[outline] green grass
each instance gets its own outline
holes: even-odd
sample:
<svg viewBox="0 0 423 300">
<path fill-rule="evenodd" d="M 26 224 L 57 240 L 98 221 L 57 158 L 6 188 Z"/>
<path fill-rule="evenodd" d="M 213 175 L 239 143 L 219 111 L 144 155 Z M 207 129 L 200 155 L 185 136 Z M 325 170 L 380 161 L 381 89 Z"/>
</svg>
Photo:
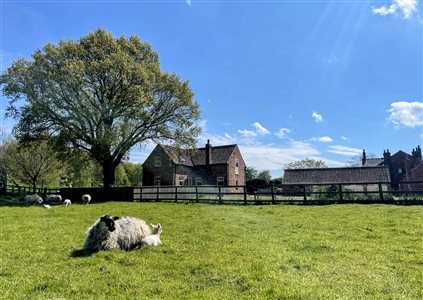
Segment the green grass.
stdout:
<svg viewBox="0 0 423 300">
<path fill-rule="evenodd" d="M 238 298 L 279 299 L 423 299 L 423 279 L 423 206 L 357 205 L 302 206 L 292 205 L 256 206 L 239 206 L 196 204 L 152 203 L 126 203 L 111 202 L 102 204 L 74 205 L 68 208 L 57 206 L 48 211 L 39 207 L 23 207 L 8 205 L 0 205 L 1 226 L 0 235 L 0 298 L 5 299 L 179 299 L 234 299 Z M 81 249 L 87 228 L 102 214 L 140 217 L 151 223 L 159 222 L 163 225 L 162 246 L 145 248 L 129 252 L 119 250 L 99 252 L 85 257 Z"/>
</svg>

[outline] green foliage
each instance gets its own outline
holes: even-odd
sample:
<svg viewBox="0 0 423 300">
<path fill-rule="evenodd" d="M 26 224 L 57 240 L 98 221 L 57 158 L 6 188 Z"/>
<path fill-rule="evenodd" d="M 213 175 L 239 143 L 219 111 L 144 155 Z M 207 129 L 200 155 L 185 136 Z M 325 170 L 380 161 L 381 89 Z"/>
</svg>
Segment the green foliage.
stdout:
<svg viewBox="0 0 423 300">
<path fill-rule="evenodd" d="M 306 159 L 301 160 L 288 163 L 284 165 L 284 169 L 299 169 L 318 168 L 326 168 L 328 167 L 326 163 L 324 162 L 325 161 L 306 158 Z"/>
<path fill-rule="evenodd" d="M 261 172 L 260 172 L 257 177 L 259 179 L 265 180 L 266 182 L 270 182 L 271 178 L 272 178 L 269 170 L 265 170 Z"/>
<path fill-rule="evenodd" d="M 258 175 L 258 171 L 253 167 L 246 167 L 245 173 L 246 179 L 247 181 L 251 180 L 256 179 Z"/>
<path fill-rule="evenodd" d="M 199 106 L 193 99 L 193 93 L 187 81 L 181 81 L 177 75 L 164 72 L 160 69 L 159 56 L 148 43 L 142 43 L 138 36 L 114 38 L 111 33 L 99 29 L 77 40 L 62 40 L 56 45 L 49 43 L 32 54 L 32 60 L 21 59 L 14 62 L 0 78 L 3 93 L 9 100 L 8 115 L 19 120 L 13 131 L 20 140 L 28 140 L 39 139 L 45 136 L 54 136 L 64 146 L 85 151 L 102 166 L 105 187 L 114 184 L 114 173 L 117 166 L 133 146 L 150 140 L 157 141 L 173 141 L 178 145 L 194 145 L 200 130 L 194 123 L 199 117 Z"/>
<path fill-rule="evenodd" d="M 9 141 L 8 143 L 4 144 L 2 152 L 2 162 L 6 168 L 7 173 L 13 184 L 17 184 L 28 185 L 34 188 L 41 187 L 55 187 L 59 186 L 61 176 L 67 172 L 66 167 L 60 161 L 56 153 L 51 147 L 51 145 L 44 141 L 38 142 L 34 142 L 23 144 L 19 144 L 15 141 Z"/>
<path fill-rule="evenodd" d="M 102 182 L 102 178 L 101 169 L 97 162 L 95 162 L 86 152 L 78 151 L 73 152 L 75 153 L 70 153 L 65 162 L 68 166 L 69 172 L 62 178 L 64 182 L 66 182 L 65 186 L 78 187 L 97 187 L 101 186 Z"/>
<path fill-rule="evenodd" d="M 0 254 L 2 260 L 0 270 L 0 283 L 3 299 L 272 299 L 422 299 L 421 276 L 423 245 L 421 241 L 423 225 L 423 206 L 356 205 L 304 206 L 287 205 L 265 206 L 228 206 L 196 204 L 192 205 L 163 203 L 132 203 L 110 202 L 86 206 L 75 204 L 68 208 L 54 205 L 50 211 L 34 207 L 0 206 L 2 220 Z M 117 215 L 141 217 L 149 223 L 160 223 L 165 227 L 162 236 L 163 245 L 128 252 L 119 250 L 95 253 L 86 257 L 81 250 L 86 229 L 103 214 L 112 212 Z"/>
</svg>

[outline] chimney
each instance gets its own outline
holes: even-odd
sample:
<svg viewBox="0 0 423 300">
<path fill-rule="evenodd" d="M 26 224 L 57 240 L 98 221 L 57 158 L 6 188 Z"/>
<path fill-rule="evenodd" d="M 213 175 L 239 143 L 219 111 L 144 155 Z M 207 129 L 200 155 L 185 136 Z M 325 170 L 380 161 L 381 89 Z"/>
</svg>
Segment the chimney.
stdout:
<svg viewBox="0 0 423 300">
<path fill-rule="evenodd" d="M 209 165 L 211 160 L 212 144 L 211 146 L 210 141 L 208 138 L 207 143 L 205 146 L 206 150 L 206 165 Z"/>
<path fill-rule="evenodd" d="M 384 165 L 386 165 L 390 166 L 391 160 L 391 156 L 389 150 L 386 150 L 385 152 L 385 149 L 383 154 L 384 160 Z"/>
<path fill-rule="evenodd" d="M 421 150 L 420 146 L 418 145 L 416 148 L 415 152 L 416 156 L 416 157 L 421 158 L 422 157 Z"/>
<path fill-rule="evenodd" d="M 364 166 L 366 161 L 366 153 L 364 149 L 363 148 L 362 159 L 362 166 Z"/>
</svg>

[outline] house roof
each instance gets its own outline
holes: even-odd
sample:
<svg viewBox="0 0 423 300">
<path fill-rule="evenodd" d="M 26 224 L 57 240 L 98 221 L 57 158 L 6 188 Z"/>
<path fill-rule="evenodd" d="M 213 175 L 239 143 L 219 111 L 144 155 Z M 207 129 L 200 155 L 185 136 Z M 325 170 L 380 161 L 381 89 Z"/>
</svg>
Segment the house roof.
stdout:
<svg viewBox="0 0 423 300">
<path fill-rule="evenodd" d="M 159 145 L 171 159 L 173 163 L 180 165 L 192 166 L 205 165 L 206 163 L 206 148 L 190 149 L 179 149 L 171 146 L 165 145 Z M 237 146 L 238 145 L 234 144 L 230 145 L 211 147 L 210 164 L 227 164 L 232 153 Z"/>
<path fill-rule="evenodd" d="M 355 167 L 333 168 L 296 169 L 287 169 L 284 174 L 283 183 L 288 184 L 326 183 L 350 183 L 383 182 L 390 182 L 389 168 L 386 166 L 379 166 L 375 167 Z"/>
<path fill-rule="evenodd" d="M 383 164 L 384 160 L 383 158 L 369 158 L 365 160 L 364 168 L 365 167 L 369 167 L 378 166 Z"/>
</svg>

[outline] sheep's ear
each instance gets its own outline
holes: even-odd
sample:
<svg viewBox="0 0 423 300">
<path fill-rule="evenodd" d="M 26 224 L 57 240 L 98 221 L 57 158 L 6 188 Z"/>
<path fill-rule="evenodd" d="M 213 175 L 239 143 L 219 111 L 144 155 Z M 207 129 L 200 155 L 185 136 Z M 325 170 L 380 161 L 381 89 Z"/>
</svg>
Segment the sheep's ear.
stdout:
<svg viewBox="0 0 423 300">
<path fill-rule="evenodd" d="M 161 228 L 161 224 L 159 222 L 157 225 L 158 228 Z"/>
<path fill-rule="evenodd" d="M 120 218 L 116 216 L 112 218 L 114 219 L 112 220 L 116 220 L 115 221 L 119 219 Z"/>
</svg>

